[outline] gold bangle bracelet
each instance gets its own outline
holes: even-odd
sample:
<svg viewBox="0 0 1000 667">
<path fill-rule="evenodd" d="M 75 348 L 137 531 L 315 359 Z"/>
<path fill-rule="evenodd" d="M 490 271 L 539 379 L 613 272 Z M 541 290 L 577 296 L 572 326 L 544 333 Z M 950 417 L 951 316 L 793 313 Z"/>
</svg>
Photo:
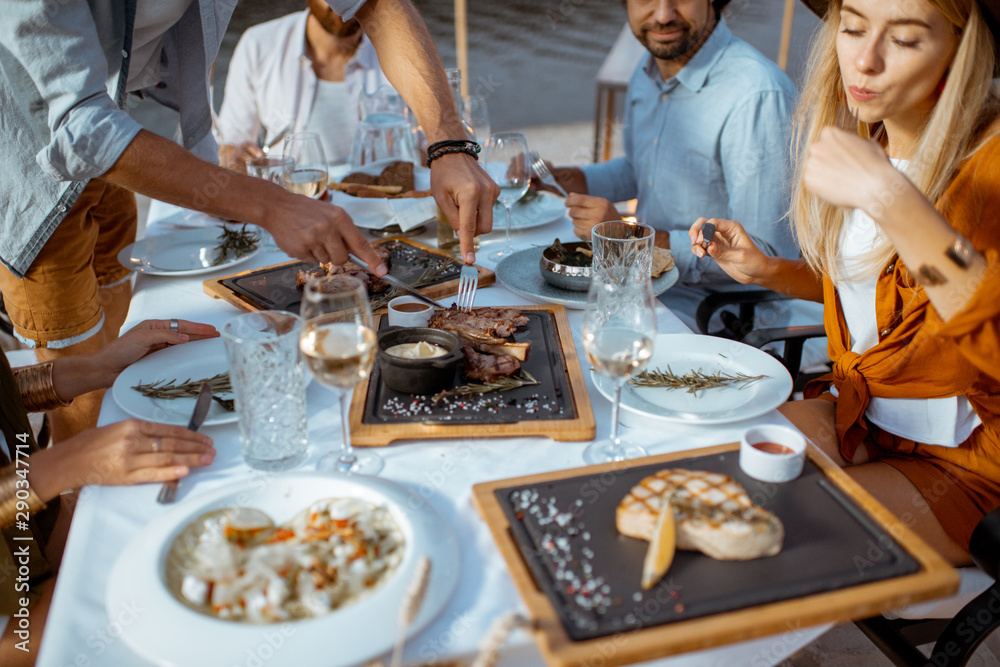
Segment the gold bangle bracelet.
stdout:
<svg viewBox="0 0 1000 667">
<path fill-rule="evenodd" d="M 0 470 L 0 528 L 5 528 L 14 524 L 18 519 L 18 513 L 34 514 L 46 508 L 47 504 L 39 498 L 26 479 L 17 474 L 16 465 L 11 465 Z M 20 510 L 17 504 L 21 503 Z"/>
<path fill-rule="evenodd" d="M 956 237 L 952 244 L 946 249 L 945 254 L 954 264 L 963 269 L 968 269 L 971 265 L 975 251 L 968 240 L 961 235 L 956 233 Z"/>
<path fill-rule="evenodd" d="M 70 402 L 63 401 L 55 391 L 52 376 L 52 361 L 13 369 L 25 407 L 30 412 L 40 412 L 70 405 Z"/>
</svg>

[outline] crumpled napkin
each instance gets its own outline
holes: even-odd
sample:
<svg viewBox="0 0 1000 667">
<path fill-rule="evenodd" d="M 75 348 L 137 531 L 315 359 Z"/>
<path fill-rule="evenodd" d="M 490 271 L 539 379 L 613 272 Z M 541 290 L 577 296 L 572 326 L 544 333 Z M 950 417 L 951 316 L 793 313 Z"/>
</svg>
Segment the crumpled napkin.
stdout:
<svg viewBox="0 0 1000 667">
<path fill-rule="evenodd" d="M 397 224 L 404 233 L 435 218 L 437 214 L 437 206 L 434 197 L 387 199 L 355 197 L 339 191 L 331 191 L 332 197 L 328 198 L 332 204 L 342 207 L 351 217 L 357 226 L 366 229 L 380 229 Z"/>
</svg>

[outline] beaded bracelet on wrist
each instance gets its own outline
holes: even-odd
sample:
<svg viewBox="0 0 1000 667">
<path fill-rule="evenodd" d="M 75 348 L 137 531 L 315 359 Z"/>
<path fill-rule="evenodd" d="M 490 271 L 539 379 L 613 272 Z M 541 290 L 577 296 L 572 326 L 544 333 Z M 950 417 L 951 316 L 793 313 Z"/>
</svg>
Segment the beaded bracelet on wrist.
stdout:
<svg viewBox="0 0 1000 667">
<path fill-rule="evenodd" d="M 46 508 L 46 503 L 40 499 L 30 486 L 27 481 L 17 474 L 15 465 L 10 465 L 5 468 L 0 468 L 0 528 L 5 528 L 14 524 L 19 512 L 30 514 L 38 512 Z"/>
<path fill-rule="evenodd" d="M 13 369 L 14 374 L 26 409 L 30 412 L 39 412 L 67 406 L 71 403 L 62 400 L 55 391 L 52 376 L 52 361 Z"/>
</svg>

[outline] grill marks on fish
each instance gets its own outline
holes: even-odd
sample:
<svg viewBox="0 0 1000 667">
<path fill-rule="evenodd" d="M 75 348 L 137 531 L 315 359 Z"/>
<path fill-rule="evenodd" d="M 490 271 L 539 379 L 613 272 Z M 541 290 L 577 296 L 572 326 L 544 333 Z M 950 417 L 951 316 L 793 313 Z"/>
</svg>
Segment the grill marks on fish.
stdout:
<svg viewBox="0 0 1000 667">
<path fill-rule="evenodd" d="M 619 503 L 616 514 L 616 526 L 621 534 L 648 540 L 652 535 L 658 514 L 668 507 L 675 513 L 678 535 L 677 548 L 697 550 L 719 560 L 745 560 L 778 553 L 782 547 L 784 532 L 780 520 L 772 513 L 754 504 L 744 488 L 730 476 L 718 473 L 683 469 L 664 469 L 640 481 Z"/>
</svg>

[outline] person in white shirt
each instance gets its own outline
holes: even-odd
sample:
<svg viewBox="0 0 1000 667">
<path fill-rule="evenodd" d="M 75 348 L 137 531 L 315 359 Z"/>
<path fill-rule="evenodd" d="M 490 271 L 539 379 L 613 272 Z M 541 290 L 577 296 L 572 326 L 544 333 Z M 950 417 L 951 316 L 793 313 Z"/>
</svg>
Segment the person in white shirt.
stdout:
<svg viewBox="0 0 1000 667">
<path fill-rule="evenodd" d="M 291 132 L 308 131 L 319 133 L 327 161 L 333 164 L 348 161 L 358 117 L 358 104 L 360 96 L 388 83 L 373 47 L 356 19 L 345 21 L 322 0 L 308 0 L 307 9 L 251 27 L 242 36 L 233 53 L 216 130 L 222 164 L 243 172 L 246 160 L 263 155 L 261 146 L 272 146 L 279 151 L 282 138 Z"/>
</svg>

